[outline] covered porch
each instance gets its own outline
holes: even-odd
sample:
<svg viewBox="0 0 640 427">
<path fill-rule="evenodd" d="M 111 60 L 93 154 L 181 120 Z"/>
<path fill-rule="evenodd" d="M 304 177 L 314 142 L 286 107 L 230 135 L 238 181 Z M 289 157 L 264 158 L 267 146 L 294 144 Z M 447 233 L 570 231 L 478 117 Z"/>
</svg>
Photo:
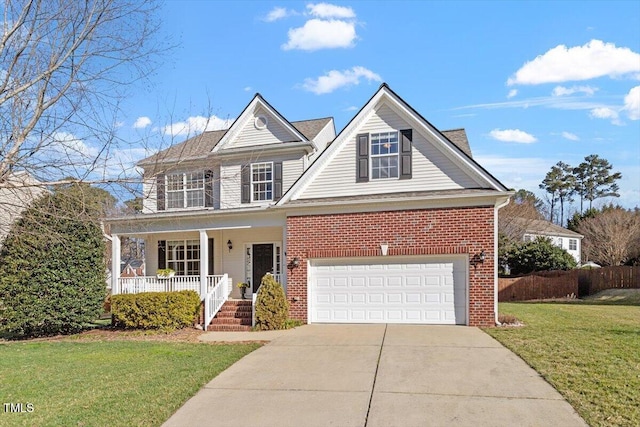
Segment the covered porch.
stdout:
<svg viewBox="0 0 640 427">
<path fill-rule="evenodd" d="M 286 288 L 286 275 L 284 265 L 284 227 L 279 224 L 257 226 L 240 222 L 232 225 L 210 226 L 205 228 L 176 230 L 176 224 L 170 229 L 164 224 L 145 224 L 145 228 L 139 226 L 112 227 L 112 267 L 111 286 L 112 294 L 124 294 L 192 290 L 198 293 L 205 306 L 205 328 L 226 301 L 243 297 L 239 283 L 247 283 L 246 298 L 252 301 L 260 285 L 261 278 L 269 272 Z M 122 241 L 128 238 L 135 238 L 144 240 L 144 257 L 146 269 L 143 277 L 120 277 L 120 263 Z"/>
</svg>

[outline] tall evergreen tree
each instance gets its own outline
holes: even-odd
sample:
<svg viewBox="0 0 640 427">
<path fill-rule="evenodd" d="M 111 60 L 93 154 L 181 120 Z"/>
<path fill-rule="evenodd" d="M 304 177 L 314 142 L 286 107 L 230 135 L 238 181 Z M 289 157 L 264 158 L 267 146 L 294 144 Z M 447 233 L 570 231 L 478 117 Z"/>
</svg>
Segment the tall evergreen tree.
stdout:
<svg viewBox="0 0 640 427">
<path fill-rule="evenodd" d="M 596 153 L 585 157 L 584 161 L 578 167 L 574 168 L 573 173 L 576 179 L 575 184 L 575 192 L 580 195 L 580 212 L 583 213 L 583 200 L 589 200 L 589 209 L 591 209 L 594 200 L 605 197 L 619 197 L 619 185 L 615 182 L 623 177 L 620 172 L 611 173 L 613 166 L 605 159 L 601 159 Z"/>
<path fill-rule="evenodd" d="M 573 169 L 566 163 L 561 161 L 554 165 L 546 175 L 539 187 L 549 193 L 550 209 L 550 215 L 549 220 L 553 223 L 553 218 L 555 203 L 559 201 L 560 207 L 559 224 L 563 226 L 564 220 L 564 203 L 573 201 L 572 197 L 575 192 L 575 178 L 573 175 Z"/>
</svg>

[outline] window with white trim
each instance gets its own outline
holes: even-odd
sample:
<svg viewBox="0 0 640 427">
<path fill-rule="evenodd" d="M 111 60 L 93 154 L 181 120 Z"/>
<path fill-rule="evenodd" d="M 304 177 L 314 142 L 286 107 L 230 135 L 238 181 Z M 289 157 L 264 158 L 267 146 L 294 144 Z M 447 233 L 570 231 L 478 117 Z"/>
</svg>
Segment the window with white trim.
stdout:
<svg viewBox="0 0 640 427">
<path fill-rule="evenodd" d="M 168 209 L 200 207 L 204 207 L 204 196 L 205 178 L 203 170 L 198 172 L 194 172 L 170 174 L 166 175 L 166 201 Z"/>
<path fill-rule="evenodd" d="M 258 201 L 273 200 L 273 162 L 268 162 L 266 163 L 257 163 L 251 164 L 251 175 L 252 201 Z"/>
<path fill-rule="evenodd" d="M 577 250 L 577 239 L 569 239 L 569 250 Z"/>
<path fill-rule="evenodd" d="M 370 139 L 371 175 L 371 179 L 386 179 L 399 177 L 398 146 L 398 132 L 384 132 L 382 133 L 372 133 Z"/>
<path fill-rule="evenodd" d="M 199 240 L 177 240 L 175 241 L 166 241 L 166 264 L 167 268 L 173 269 L 177 275 L 200 275 L 200 244 Z"/>
</svg>

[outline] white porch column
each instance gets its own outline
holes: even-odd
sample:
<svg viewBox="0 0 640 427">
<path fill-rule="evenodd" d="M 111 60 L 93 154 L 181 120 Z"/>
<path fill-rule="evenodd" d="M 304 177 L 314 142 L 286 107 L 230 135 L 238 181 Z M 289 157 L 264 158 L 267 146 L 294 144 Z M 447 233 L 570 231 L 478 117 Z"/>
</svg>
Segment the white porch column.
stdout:
<svg viewBox="0 0 640 427">
<path fill-rule="evenodd" d="M 205 299 L 207 292 L 207 286 L 208 264 L 208 236 L 206 230 L 199 230 L 200 242 L 200 279 L 201 283 L 200 292 L 201 298 Z"/>
<path fill-rule="evenodd" d="M 112 294 L 115 295 L 120 293 L 121 291 L 119 287 L 120 270 L 121 260 L 121 241 L 119 235 L 112 234 L 111 238 L 112 246 L 112 265 L 111 284 Z"/>
</svg>

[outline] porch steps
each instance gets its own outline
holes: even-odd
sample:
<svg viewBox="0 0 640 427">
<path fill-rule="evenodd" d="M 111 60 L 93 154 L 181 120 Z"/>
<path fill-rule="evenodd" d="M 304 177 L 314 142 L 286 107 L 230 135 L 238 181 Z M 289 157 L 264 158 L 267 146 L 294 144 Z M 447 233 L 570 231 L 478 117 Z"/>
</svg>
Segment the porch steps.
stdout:
<svg viewBox="0 0 640 427">
<path fill-rule="evenodd" d="M 247 300 L 227 300 L 206 329 L 209 331 L 250 331 L 252 326 L 252 302 Z"/>
</svg>

